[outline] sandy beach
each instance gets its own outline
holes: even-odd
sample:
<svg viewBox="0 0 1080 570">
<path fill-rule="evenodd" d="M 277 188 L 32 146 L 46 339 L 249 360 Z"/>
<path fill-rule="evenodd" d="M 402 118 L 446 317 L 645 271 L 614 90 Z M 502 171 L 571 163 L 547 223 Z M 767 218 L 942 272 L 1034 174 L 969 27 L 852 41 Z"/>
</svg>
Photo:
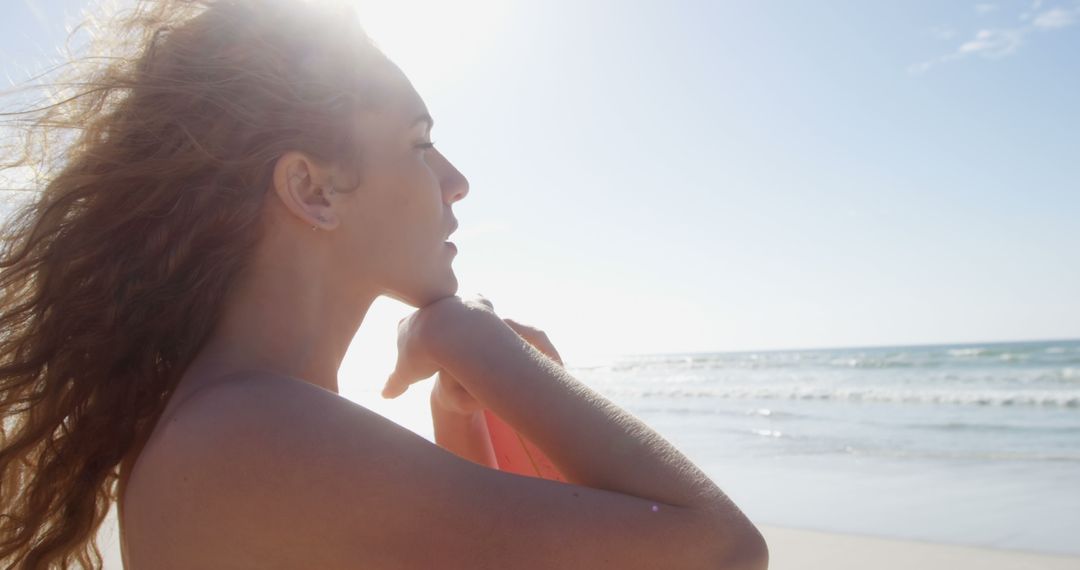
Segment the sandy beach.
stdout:
<svg viewBox="0 0 1080 570">
<path fill-rule="evenodd" d="M 992 570 L 1080 570 L 1080 557 L 1054 556 L 1032 553 L 869 537 L 767 526 L 760 526 L 770 547 L 770 570 L 964 570 L 969 569 Z M 110 516 L 103 527 L 100 538 L 105 560 L 104 570 L 122 570 L 114 518 Z"/>
<path fill-rule="evenodd" d="M 770 570 L 893 570 L 954 570 L 969 569 L 992 570 L 1080 570 L 1080 557 L 1054 556 L 1018 551 L 1001 550 L 831 533 L 766 526 L 761 526 L 762 530 L 770 547 Z"/>
</svg>

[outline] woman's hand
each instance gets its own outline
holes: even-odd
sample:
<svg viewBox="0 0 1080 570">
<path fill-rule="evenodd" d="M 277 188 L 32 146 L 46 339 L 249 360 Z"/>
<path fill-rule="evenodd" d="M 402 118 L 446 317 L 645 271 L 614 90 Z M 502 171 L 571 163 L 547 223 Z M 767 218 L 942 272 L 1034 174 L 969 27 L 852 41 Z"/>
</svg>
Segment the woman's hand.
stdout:
<svg viewBox="0 0 1080 570">
<path fill-rule="evenodd" d="M 431 397 L 432 403 L 455 413 L 466 415 L 483 410 L 483 405 L 471 395 L 461 383 L 432 360 L 425 344 L 430 338 L 421 333 L 424 328 L 429 333 L 441 325 L 432 322 L 443 318 L 442 326 L 453 323 L 452 312 L 461 308 L 485 310 L 496 316 L 491 301 L 478 295 L 474 300 L 464 301 L 457 297 L 449 297 L 427 306 L 399 322 L 398 355 L 397 364 L 383 391 L 383 397 L 394 398 L 404 392 L 411 383 L 430 377 L 434 372 L 438 373 Z M 508 319 L 501 320 L 536 349 L 561 365 L 562 361 L 558 352 L 542 330 Z"/>
<path fill-rule="evenodd" d="M 436 377 L 436 382 L 431 394 L 431 405 L 440 407 L 455 414 L 468 415 L 481 411 L 484 407 L 450 374 L 444 370 L 439 370 Z M 475 300 L 494 311 L 493 304 L 487 299 L 478 295 Z"/>
<path fill-rule="evenodd" d="M 428 378 L 441 369 L 433 357 L 434 344 L 448 335 L 469 335 L 493 325 L 498 326 L 502 324 L 486 300 L 463 300 L 455 295 L 434 302 L 419 309 L 398 323 L 398 355 L 395 368 L 388 379 L 382 392 L 383 398 L 394 398 L 405 392 L 412 383 Z"/>
<path fill-rule="evenodd" d="M 470 415 L 480 411 L 485 407 L 463 387 L 454 377 L 444 370 L 437 372 L 436 381 L 431 393 L 431 405 L 458 415 Z"/>
<path fill-rule="evenodd" d="M 503 319 L 503 321 L 515 331 L 521 337 L 538 350 L 562 366 L 563 362 L 555 347 L 548 338 L 545 332 L 537 328 L 526 325 L 510 319 Z"/>
<path fill-rule="evenodd" d="M 484 407 L 458 380 L 445 370 L 440 370 L 436 377 L 436 382 L 431 395 L 431 404 L 460 415 L 468 415 L 481 411 Z M 510 319 L 502 319 L 506 324 L 534 347 L 561 365 L 562 363 L 557 351 L 543 331 L 517 322 Z"/>
</svg>

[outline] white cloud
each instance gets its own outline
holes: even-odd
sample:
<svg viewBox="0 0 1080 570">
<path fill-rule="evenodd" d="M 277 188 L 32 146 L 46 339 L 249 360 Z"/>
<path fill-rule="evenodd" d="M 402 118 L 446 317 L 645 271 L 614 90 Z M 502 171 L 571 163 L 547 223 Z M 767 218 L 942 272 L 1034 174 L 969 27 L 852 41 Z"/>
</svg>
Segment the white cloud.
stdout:
<svg viewBox="0 0 1080 570">
<path fill-rule="evenodd" d="M 961 45 L 958 49 L 958 53 L 966 55 L 971 54 L 995 59 L 1011 55 L 1022 45 L 1024 30 L 1000 30 L 984 29 L 978 31 L 975 37 Z"/>
<path fill-rule="evenodd" d="M 953 52 L 933 59 L 908 66 L 908 72 L 915 75 L 924 73 L 933 67 L 950 61 L 962 59 L 971 56 L 977 56 L 987 59 L 1001 59 L 1016 53 L 1024 43 L 1025 37 L 1033 31 L 1051 31 L 1064 29 L 1080 22 L 1080 2 L 1076 2 L 1074 7 L 1068 8 L 1055 7 L 1037 14 L 1032 18 L 1031 12 L 1024 12 L 1019 17 L 1021 25 L 1015 28 L 981 29 L 976 32 L 975 36 L 964 42 Z M 975 8 L 978 13 L 985 13 L 997 9 L 995 4 L 978 4 Z M 948 30 L 951 34 L 951 28 L 935 27 L 930 30 L 941 39 L 948 39 L 939 31 Z M 1031 10 L 1039 10 L 1043 4 L 1042 0 L 1034 0 L 1031 6 Z"/>
<path fill-rule="evenodd" d="M 1070 10 L 1061 8 L 1055 8 L 1037 15 L 1033 22 L 1034 26 L 1041 29 L 1058 29 L 1068 27 L 1077 22 L 1079 9 Z"/>
<path fill-rule="evenodd" d="M 985 3 L 977 4 L 974 8 L 977 14 L 984 15 L 995 11 L 999 8 L 996 4 Z"/>
</svg>

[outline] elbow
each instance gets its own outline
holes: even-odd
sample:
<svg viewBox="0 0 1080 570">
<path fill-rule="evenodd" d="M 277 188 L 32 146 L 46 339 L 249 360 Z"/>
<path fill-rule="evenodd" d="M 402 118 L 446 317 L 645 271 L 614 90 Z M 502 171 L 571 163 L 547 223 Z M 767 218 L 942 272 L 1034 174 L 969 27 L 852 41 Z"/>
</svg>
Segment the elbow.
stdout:
<svg viewBox="0 0 1080 570">
<path fill-rule="evenodd" d="M 769 555 L 768 546 L 761 532 L 752 524 L 747 521 L 746 526 L 741 532 L 729 534 L 723 542 L 726 546 L 720 554 L 716 563 L 713 567 L 717 570 L 767 570 L 769 562 Z"/>
<path fill-rule="evenodd" d="M 755 526 L 751 525 L 749 532 L 750 536 L 748 540 L 749 545 L 748 552 L 744 557 L 745 561 L 745 568 L 748 570 L 767 570 L 769 563 L 769 554 L 767 542 L 762 534 Z"/>
</svg>

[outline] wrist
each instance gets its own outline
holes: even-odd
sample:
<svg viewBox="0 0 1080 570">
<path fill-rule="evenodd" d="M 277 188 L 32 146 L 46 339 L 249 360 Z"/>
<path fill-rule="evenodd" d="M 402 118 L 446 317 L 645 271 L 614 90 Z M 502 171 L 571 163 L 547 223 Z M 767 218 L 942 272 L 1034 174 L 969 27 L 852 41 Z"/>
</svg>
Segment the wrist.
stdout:
<svg viewBox="0 0 1080 570">
<path fill-rule="evenodd" d="M 507 324 L 493 312 L 466 307 L 461 307 L 462 311 L 453 320 L 452 330 L 443 325 L 448 320 L 441 320 L 429 323 L 421 330 L 425 338 L 426 356 L 445 370 L 454 367 L 462 359 L 473 359 L 496 346 L 500 345 L 499 340 L 509 333 L 510 338 L 516 336 Z"/>
</svg>

